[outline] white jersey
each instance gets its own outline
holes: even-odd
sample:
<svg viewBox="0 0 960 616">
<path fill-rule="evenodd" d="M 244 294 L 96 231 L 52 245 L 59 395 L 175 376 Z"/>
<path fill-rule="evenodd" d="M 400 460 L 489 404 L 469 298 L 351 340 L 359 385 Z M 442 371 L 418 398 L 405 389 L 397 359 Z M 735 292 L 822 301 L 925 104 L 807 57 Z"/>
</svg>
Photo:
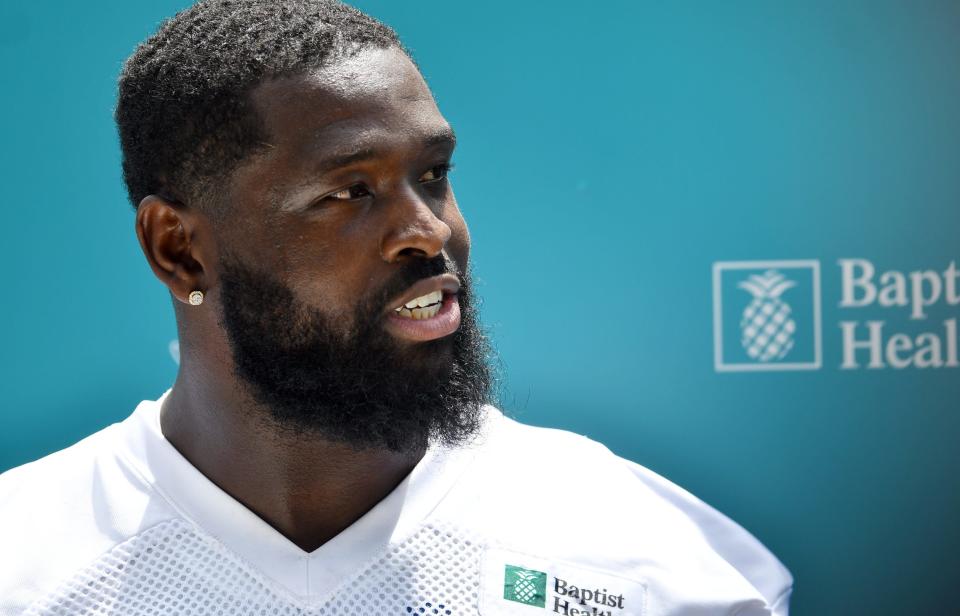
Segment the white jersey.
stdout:
<svg viewBox="0 0 960 616">
<path fill-rule="evenodd" d="M 522 425 L 487 405 L 483 430 L 472 444 L 455 448 L 432 447 L 404 481 L 365 515 L 318 549 L 306 553 L 202 475 L 162 435 L 159 418 L 161 400 L 141 402 L 131 416 L 62 451 L 0 475 L 0 615 L 123 615 L 439 616 L 490 615 L 545 616 L 720 616 L 787 615 L 792 576 L 756 539 L 721 514 L 653 472 L 616 456 L 598 443 L 572 433 Z"/>
</svg>

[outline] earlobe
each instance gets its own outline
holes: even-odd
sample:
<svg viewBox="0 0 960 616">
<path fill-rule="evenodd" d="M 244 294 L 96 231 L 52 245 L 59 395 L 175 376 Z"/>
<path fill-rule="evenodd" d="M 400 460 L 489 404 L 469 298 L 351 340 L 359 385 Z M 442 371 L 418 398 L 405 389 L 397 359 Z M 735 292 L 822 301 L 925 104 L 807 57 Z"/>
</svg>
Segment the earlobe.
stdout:
<svg viewBox="0 0 960 616">
<path fill-rule="evenodd" d="M 205 271 L 200 255 L 200 247 L 197 242 L 197 217 L 184 205 L 156 195 L 149 195 L 140 202 L 137 211 L 135 225 L 136 233 L 145 257 L 157 278 L 168 287 L 173 295 L 182 302 L 190 303 L 191 292 L 206 289 Z"/>
</svg>

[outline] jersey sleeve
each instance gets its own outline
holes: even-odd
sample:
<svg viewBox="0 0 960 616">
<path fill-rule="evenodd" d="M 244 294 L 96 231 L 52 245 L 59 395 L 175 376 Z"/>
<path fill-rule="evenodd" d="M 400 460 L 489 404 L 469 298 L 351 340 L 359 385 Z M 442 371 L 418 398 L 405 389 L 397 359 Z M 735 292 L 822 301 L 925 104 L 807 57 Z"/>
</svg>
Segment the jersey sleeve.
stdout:
<svg viewBox="0 0 960 616">
<path fill-rule="evenodd" d="M 701 531 L 713 550 L 732 566 L 765 598 L 767 605 L 763 608 L 742 608 L 730 616 L 761 616 L 765 614 L 776 616 L 788 616 L 790 596 L 793 588 L 793 577 L 785 566 L 758 540 L 746 530 L 718 511 L 670 481 L 637 463 L 624 459 L 631 472 L 648 487 L 685 514 Z"/>
</svg>

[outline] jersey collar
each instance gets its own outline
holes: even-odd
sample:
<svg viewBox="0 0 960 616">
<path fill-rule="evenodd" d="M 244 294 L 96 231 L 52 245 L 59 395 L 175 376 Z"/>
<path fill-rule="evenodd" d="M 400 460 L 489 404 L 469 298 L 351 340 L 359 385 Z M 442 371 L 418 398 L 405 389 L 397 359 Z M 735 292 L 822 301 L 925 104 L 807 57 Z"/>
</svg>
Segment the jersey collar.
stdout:
<svg viewBox="0 0 960 616">
<path fill-rule="evenodd" d="M 489 405 L 485 407 L 484 427 L 472 444 L 454 449 L 432 446 L 407 477 L 388 495 L 349 527 L 312 552 L 305 552 L 213 483 L 181 455 L 163 435 L 160 426 L 160 407 L 169 393 L 170 388 L 157 400 L 144 400 L 122 425 L 126 461 L 185 518 L 216 539 L 298 600 L 312 603 L 330 597 L 340 584 L 390 547 L 405 540 L 428 518 L 472 460 L 499 410 Z"/>
</svg>

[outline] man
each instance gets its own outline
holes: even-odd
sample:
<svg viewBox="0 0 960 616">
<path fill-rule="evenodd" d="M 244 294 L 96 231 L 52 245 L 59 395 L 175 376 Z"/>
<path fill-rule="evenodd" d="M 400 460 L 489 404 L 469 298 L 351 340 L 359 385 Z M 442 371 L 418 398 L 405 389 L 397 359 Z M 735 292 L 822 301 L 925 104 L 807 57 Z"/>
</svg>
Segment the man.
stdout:
<svg viewBox="0 0 960 616">
<path fill-rule="evenodd" d="M 0 614 L 401 614 L 728 615 L 786 614 L 792 579 L 780 563 L 744 530 L 669 482 L 578 435 L 518 425 L 489 404 L 492 380 L 486 343 L 473 306 L 468 265 L 470 238 L 447 179 L 456 138 L 409 55 L 390 28 L 334 0 L 209 0 L 177 15 L 137 49 L 122 71 L 116 112 L 128 191 L 136 210 L 136 230 L 145 258 L 175 300 L 182 366 L 173 387 L 156 400 L 142 402 L 129 418 L 51 456 L 6 473 L 0 480 L 1 515 Z"/>
</svg>

